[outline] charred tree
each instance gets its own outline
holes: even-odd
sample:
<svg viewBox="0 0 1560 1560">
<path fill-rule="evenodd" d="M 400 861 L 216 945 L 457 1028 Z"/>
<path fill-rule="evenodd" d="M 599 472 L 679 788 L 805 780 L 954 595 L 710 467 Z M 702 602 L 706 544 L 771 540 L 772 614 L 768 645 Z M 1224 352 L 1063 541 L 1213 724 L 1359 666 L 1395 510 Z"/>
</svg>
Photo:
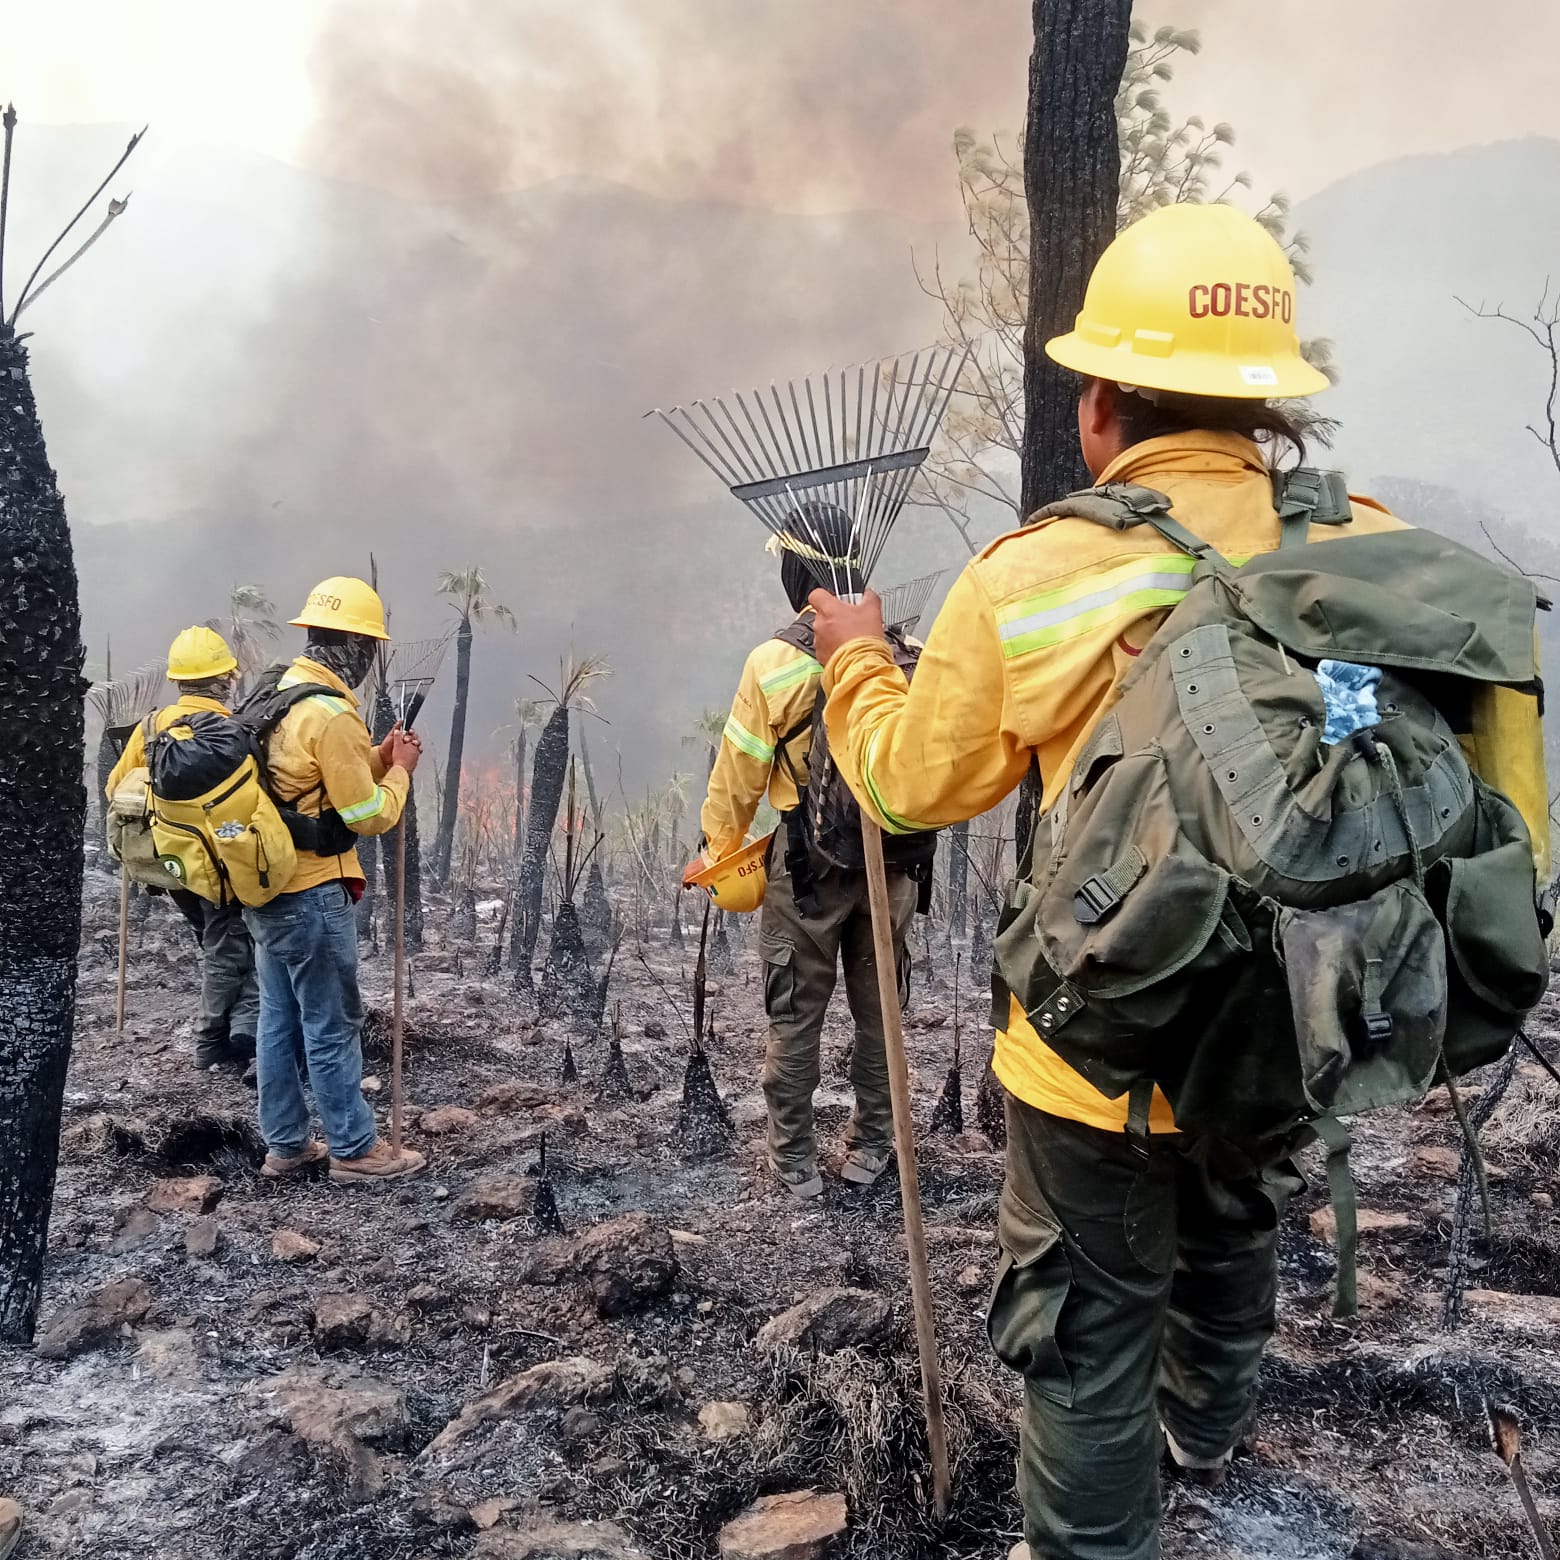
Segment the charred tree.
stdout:
<svg viewBox="0 0 1560 1560">
<path fill-rule="evenodd" d="M 422 867 L 418 824 L 418 813 L 415 784 L 409 786 L 402 822 L 398 827 L 406 830 L 406 908 L 405 944 L 409 949 L 420 949 L 423 945 Z M 394 858 L 383 858 L 387 864 Z"/>
<path fill-rule="evenodd" d="M 948 902 L 949 932 L 955 939 L 965 936 L 968 892 L 970 820 L 963 820 L 951 826 L 948 856 L 949 866 L 949 898 Z"/>
<path fill-rule="evenodd" d="M 0 589 L 0 987 L 6 998 L 0 1005 L 0 1344 L 30 1344 L 38 1310 L 57 1162 L 64 1087 L 71 1046 L 81 915 L 86 810 L 83 659 L 76 572 L 66 515 L 37 415 L 24 348 L 0 316 L 0 556 L 6 561 Z"/>
<path fill-rule="evenodd" d="M 527 820 L 525 849 L 518 877 L 510 961 L 517 988 L 528 991 L 533 983 L 532 964 L 541 925 L 546 862 L 564 791 L 569 743 L 568 705 L 558 703 L 542 730 L 535 751 Z"/>
<path fill-rule="evenodd" d="M 526 816 L 526 762 L 528 746 L 528 730 L 523 724 L 515 740 L 515 796 L 513 822 L 513 857 L 516 862 L 522 861 L 525 844 Z"/>
<path fill-rule="evenodd" d="M 1045 356 L 1045 341 L 1072 328 L 1094 263 L 1115 236 L 1121 170 L 1116 103 L 1130 42 L 1132 0 L 1031 0 L 1035 42 L 1029 69 L 1024 160 L 1030 239 L 1029 304 L 1024 343 L 1025 364 L 1021 502 L 1024 515 L 1090 481 L 1077 446 L 1077 378 Z"/>
<path fill-rule="evenodd" d="M 465 731 L 468 711 L 472 648 L 474 636 L 470 617 L 462 613 L 456 633 L 456 674 L 444 787 L 432 864 L 433 886 L 441 889 L 447 886 L 451 867 L 455 829 L 458 817 Z"/>
<path fill-rule="evenodd" d="M 1045 341 L 1070 329 L 1082 304 L 1091 268 L 1115 236 L 1121 168 L 1116 102 L 1130 42 L 1132 0 L 1031 0 L 1035 43 L 1030 62 L 1024 150 L 1024 171 L 1030 231 L 1029 299 L 1024 341 L 1024 424 L 1021 453 L 1021 505 L 1024 516 L 1068 492 L 1087 486 L 1091 480 L 1079 450 L 1076 419 L 1077 377 L 1048 359 Z M 1020 788 L 1015 833 L 1020 872 L 1041 806 L 1040 776 L 1033 768 Z"/>
</svg>

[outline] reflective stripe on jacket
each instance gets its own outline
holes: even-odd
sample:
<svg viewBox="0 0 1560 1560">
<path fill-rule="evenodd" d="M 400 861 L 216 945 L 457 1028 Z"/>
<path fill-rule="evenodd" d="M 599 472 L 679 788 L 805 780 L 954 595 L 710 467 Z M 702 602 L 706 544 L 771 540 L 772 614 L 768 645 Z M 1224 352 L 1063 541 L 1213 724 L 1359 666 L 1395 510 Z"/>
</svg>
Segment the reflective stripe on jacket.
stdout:
<svg viewBox="0 0 1560 1560">
<path fill-rule="evenodd" d="M 929 634 L 911 687 L 879 641 L 854 640 L 837 651 L 824 673 L 830 748 L 850 784 L 889 831 L 943 826 L 979 815 L 1013 792 L 1036 758 L 1048 807 L 1140 650 L 1191 584 L 1191 562 L 1146 526 L 1122 533 L 1072 517 L 1015 530 L 994 542 L 962 571 Z M 1181 522 L 1228 557 L 1241 559 L 1277 548 L 1279 532 L 1268 469 L 1255 443 L 1238 435 L 1203 431 L 1151 439 L 1123 453 L 1098 481 L 1140 484 L 1167 493 Z M 1108 1130 L 1125 1129 L 1128 1101 L 1106 1099 L 1049 1049 L 1015 1003 L 1006 1030 L 997 1034 L 995 1069 L 1009 1091 L 1040 1110 Z M 1368 500 L 1356 500 L 1350 525 L 1313 529 L 1312 540 L 1399 528 L 1402 523 Z M 1156 1131 L 1174 1130 L 1168 1103 L 1156 1092 L 1150 1127 Z"/>
<path fill-rule="evenodd" d="M 304 656 L 296 659 L 278 683 L 283 689 L 306 681 L 331 690 L 327 695 L 303 699 L 287 713 L 271 735 L 269 749 L 271 782 L 278 798 L 308 816 L 317 816 L 328 806 L 334 808 L 353 832 L 364 836 L 386 833 L 399 823 L 411 779 L 401 766 L 386 768 L 358 711 L 358 699 L 335 674 Z M 296 892 L 342 878 L 362 878 L 364 874 L 355 850 L 326 858 L 300 848 L 296 873 L 286 892 Z"/>
<path fill-rule="evenodd" d="M 766 788 L 775 810 L 786 813 L 798 804 L 798 791 L 790 769 L 805 783 L 811 737 L 810 722 L 816 702 L 821 672 L 818 662 L 789 643 L 771 637 L 748 655 L 714 764 L 700 818 L 710 861 L 741 847 Z M 781 740 L 795 732 L 784 748 L 789 766 L 777 756 Z"/>
</svg>

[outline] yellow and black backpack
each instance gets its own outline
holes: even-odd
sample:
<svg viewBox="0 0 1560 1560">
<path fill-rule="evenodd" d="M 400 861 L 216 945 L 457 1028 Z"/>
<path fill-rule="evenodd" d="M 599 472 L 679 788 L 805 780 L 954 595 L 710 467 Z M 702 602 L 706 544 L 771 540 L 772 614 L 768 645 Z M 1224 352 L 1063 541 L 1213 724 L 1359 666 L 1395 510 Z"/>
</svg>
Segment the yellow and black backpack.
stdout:
<svg viewBox="0 0 1560 1560">
<path fill-rule="evenodd" d="M 306 818 L 273 794 L 266 757 L 266 743 L 279 721 L 302 699 L 331 693 L 327 687 L 305 684 L 285 689 L 264 686 L 232 715 L 211 711 L 190 711 L 147 742 L 152 842 L 168 887 L 184 888 L 215 904 L 264 905 L 285 890 L 296 869 L 298 847 L 315 848 L 327 819 Z"/>
</svg>

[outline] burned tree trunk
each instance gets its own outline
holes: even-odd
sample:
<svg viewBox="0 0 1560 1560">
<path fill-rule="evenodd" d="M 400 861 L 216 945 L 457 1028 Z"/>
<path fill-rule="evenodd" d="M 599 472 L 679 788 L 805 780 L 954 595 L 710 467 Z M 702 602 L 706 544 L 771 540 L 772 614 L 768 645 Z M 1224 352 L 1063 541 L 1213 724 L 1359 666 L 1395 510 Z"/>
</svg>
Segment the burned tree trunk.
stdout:
<svg viewBox="0 0 1560 1560">
<path fill-rule="evenodd" d="M 516 739 L 515 750 L 516 759 L 515 774 L 515 798 L 513 824 L 513 861 L 518 864 L 523 858 L 526 822 L 526 782 L 527 732 L 523 725 Z"/>
<path fill-rule="evenodd" d="M 569 733 L 569 708 L 561 701 L 553 710 L 540 735 L 536 749 L 526 831 L 526 845 L 518 879 L 510 962 L 518 988 L 529 990 L 532 984 L 532 964 L 541 923 L 544 881 L 547 858 L 562 798 L 568 765 Z"/>
<path fill-rule="evenodd" d="M 468 710 L 473 634 L 470 618 L 462 615 L 456 637 L 456 677 L 443 798 L 432 864 L 433 884 L 439 890 L 447 888 L 450 875 L 454 836 L 458 819 L 464 740 Z"/>
<path fill-rule="evenodd" d="M 961 938 L 965 935 L 968 891 L 970 820 L 964 820 L 951 825 L 949 846 L 949 899 L 948 903 L 949 931 L 952 936 Z"/>
<path fill-rule="evenodd" d="M 0 987 L 6 998 L 0 1005 L 0 1343 L 30 1344 L 38 1310 L 57 1160 L 64 1087 L 71 1045 L 81 907 L 86 800 L 84 782 L 83 658 L 76 577 L 64 505 L 49 461 L 27 372 L 26 353 L 11 331 L 0 323 L 0 554 L 6 565 L 0 580 Z"/>
<path fill-rule="evenodd" d="M 407 948 L 420 949 L 423 945 L 423 909 L 421 885 L 421 859 L 415 784 L 408 788 L 407 802 L 400 827 L 406 830 L 406 910 L 405 940 Z M 393 868 L 393 857 L 386 856 L 385 861 L 388 877 Z M 394 847 L 393 833 L 389 838 Z"/>
<path fill-rule="evenodd" d="M 1024 156 L 1030 239 L 1029 308 L 1025 334 L 1025 421 L 1022 452 L 1022 507 L 1025 514 L 1090 482 L 1079 453 L 1076 422 L 1077 378 L 1045 356 L 1045 341 L 1072 328 L 1093 265 L 1114 236 L 1120 176 L 1120 155 L 1115 103 L 1129 47 L 1132 0 L 1033 0 L 1034 48 L 1030 62 Z"/>
</svg>

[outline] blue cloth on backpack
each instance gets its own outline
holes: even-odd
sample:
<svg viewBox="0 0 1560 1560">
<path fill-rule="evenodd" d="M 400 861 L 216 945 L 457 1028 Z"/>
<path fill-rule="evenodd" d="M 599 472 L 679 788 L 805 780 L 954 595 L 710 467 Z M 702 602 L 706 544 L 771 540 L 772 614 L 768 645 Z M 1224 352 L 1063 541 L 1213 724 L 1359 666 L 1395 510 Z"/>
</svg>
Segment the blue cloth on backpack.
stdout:
<svg viewBox="0 0 1560 1560">
<path fill-rule="evenodd" d="M 1383 672 L 1377 667 L 1326 659 L 1318 664 L 1315 675 L 1323 697 L 1326 718 L 1323 741 L 1334 746 L 1357 732 L 1378 724 L 1380 719 L 1375 693 Z"/>
</svg>

